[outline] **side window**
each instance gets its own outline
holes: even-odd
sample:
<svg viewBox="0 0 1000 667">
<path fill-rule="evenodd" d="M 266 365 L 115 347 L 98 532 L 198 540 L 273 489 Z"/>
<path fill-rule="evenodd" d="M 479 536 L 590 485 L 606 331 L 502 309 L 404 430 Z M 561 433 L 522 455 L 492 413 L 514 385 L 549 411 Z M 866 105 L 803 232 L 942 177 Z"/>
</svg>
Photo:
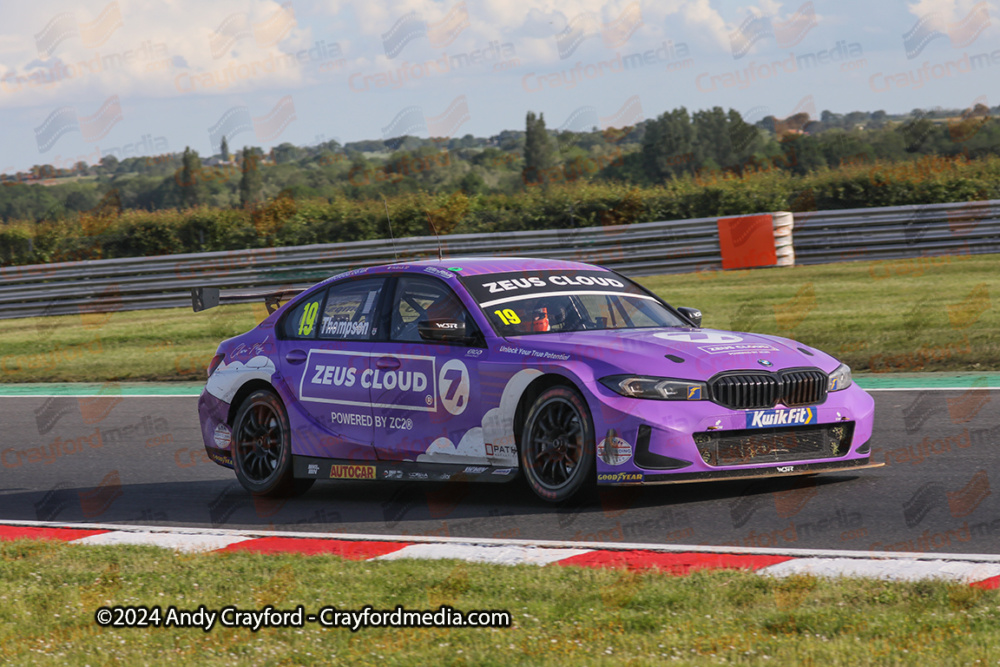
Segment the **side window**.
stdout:
<svg viewBox="0 0 1000 667">
<path fill-rule="evenodd" d="M 322 307 L 327 290 L 318 290 L 317 292 L 296 306 L 292 312 L 283 320 L 283 328 L 282 332 L 287 339 L 315 339 L 319 328 L 319 312 Z"/>
<path fill-rule="evenodd" d="M 418 322 L 422 320 L 445 318 L 458 320 L 465 323 L 467 331 L 470 335 L 478 331 L 475 322 L 455 293 L 445 284 L 437 279 L 418 276 L 403 276 L 398 281 L 391 316 L 391 340 L 405 342 L 424 342 L 418 331 Z"/>
<path fill-rule="evenodd" d="M 379 297 L 384 283 L 383 278 L 375 278 L 353 281 L 331 286 L 321 315 L 318 335 L 320 339 L 333 340 L 368 340 L 376 333 L 377 323 L 375 322 Z"/>
</svg>

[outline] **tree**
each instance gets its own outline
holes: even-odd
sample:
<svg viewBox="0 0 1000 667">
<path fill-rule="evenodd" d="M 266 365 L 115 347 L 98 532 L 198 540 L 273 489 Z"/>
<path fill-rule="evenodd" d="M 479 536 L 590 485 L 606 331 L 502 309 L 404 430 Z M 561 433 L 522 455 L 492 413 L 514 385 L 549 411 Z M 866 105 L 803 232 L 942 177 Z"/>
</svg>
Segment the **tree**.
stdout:
<svg viewBox="0 0 1000 667">
<path fill-rule="evenodd" d="M 229 162 L 231 157 L 226 137 L 224 135 L 221 140 L 221 144 L 220 148 L 221 158 L 224 162 Z"/>
<path fill-rule="evenodd" d="M 721 107 L 716 106 L 709 110 L 696 111 L 691 118 L 696 139 L 696 155 L 699 162 L 712 162 L 717 168 L 738 169 L 734 138 L 736 138 L 740 151 L 753 140 L 753 136 L 743 133 L 741 127 L 731 126 L 730 119 Z"/>
<path fill-rule="evenodd" d="M 106 155 L 101 158 L 99 162 L 105 173 L 110 174 L 114 173 L 119 164 L 118 158 L 113 155 Z"/>
<path fill-rule="evenodd" d="M 934 123 L 927 116 L 929 115 L 919 110 L 915 110 L 915 116 L 910 120 L 900 126 L 898 131 L 902 134 L 905 142 L 905 150 L 910 153 L 916 153 L 921 151 L 925 143 L 935 131 Z"/>
<path fill-rule="evenodd" d="M 552 145 L 545 126 L 544 115 L 535 116 L 534 112 L 528 111 L 526 118 L 526 134 L 524 150 L 525 165 L 521 175 L 526 184 L 539 183 L 545 181 L 545 171 L 551 167 L 553 162 Z"/>
<path fill-rule="evenodd" d="M 692 170 L 696 165 L 694 128 L 685 106 L 662 114 L 655 120 L 648 122 L 642 145 L 642 160 L 643 170 L 651 181 L 656 183 Z"/>
<path fill-rule="evenodd" d="M 880 129 L 887 123 L 887 113 L 883 110 L 877 110 L 871 114 L 871 120 L 867 126 L 868 129 Z"/>
<path fill-rule="evenodd" d="M 297 147 L 290 143 L 286 142 L 272 148 L 271 155 L 275 164 L 282 164 L 295 162 L 301 159 L 305 154 L 301 148 Z"/>
<path fill-rule="evenodd" d="M 467 195 L 474 195 L 479 193 L 485 188 L 485 183 L 482 177 L 474 171 L 469 171 L 461 178 L 458 184 L 461 191 Z"/>
<path fill-rule="evenodd" d="M 260 201 L 262 186 L 262 178 L 260 172 L 260 164 L 261 154 L 259 149 L 248 147 L 244 147 L 242 155 L 242 172 L 239 186 L 241 206 L 245 208 L 251 207 Z"/>
<path fill-rule="evenodd" d="M 181 173 L 177 179 L 177 184 L 181 189 L 181 201 L 184 206 L 190 208 L 198 205 L 202 199 L 201 195 L 204 187 L 204 180 L 201 173 L 201 161 L 197 152 L 186 146 L 182 159 Z"/>
</svg>

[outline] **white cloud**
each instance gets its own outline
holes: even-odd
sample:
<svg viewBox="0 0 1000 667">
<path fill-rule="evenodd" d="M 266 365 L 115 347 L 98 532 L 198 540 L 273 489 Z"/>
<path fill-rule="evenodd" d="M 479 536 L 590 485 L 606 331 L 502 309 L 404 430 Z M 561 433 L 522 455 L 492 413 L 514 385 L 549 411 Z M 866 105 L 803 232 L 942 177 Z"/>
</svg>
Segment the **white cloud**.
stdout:
<svg viewBox="0 0 1000 667">
<path fill-rule="evenodd" d="M 56 106 L 85 97 L 100 100 L 110 95 L 160 97 L 171 97 L 186 92 L 178 89 L 178 75 L 209 75 L 217 85 L 200 87 L 197 92 L 210 94 L 259 89 L 271 85 L 294 86 L 303 79 L 300 66 L 267 71 L 263 65 L 268 56 L 307 49 L 313 44 L 310 28 L 302 25 L 293 15 L 276 0 L 214 3 L 179 0 L 146 8 L 124 2 L 91 2 L 87 6 L 17 12 L 12 16 L 5 15 L 4 31 L 0 36 L 0 53 L 3 57 L 4 91 L 13 94 L 0 96 L 0 106 Z M 87 25 L 99 22 L 103 10 L 116 4 L 120 10 L 121 22 L 107 21 L 96 35 L 86 31 Z M 46 28 L 57 27 L 65 38 L 46 38 Z M 227 74 L 242 67 L 253 76 Z M 50 67 L 38 67 L 43 57 Z"/>
<path fill-rule="evenodd" d="M 908 4 L 907 7 L 911 14 L 919 18 L 930 13 L 938 13 L 947 21 L 958 21 L 966 17 L 977 5 L 982 4 L 982 0 L 918 0 L 918 2 Z M 991 15 L 996 15 L 996 7 L 991 3 L 986 3 Z"/>
<path fill-rule="evenodd" d="M 475 427 L 465 433 L 457 446 L 448 437 L 441 437 L 434 440 L 425 452 L 417 457 L 417 462 L 488 464 L 483 436 L 483 428 Z"/>
</svg>

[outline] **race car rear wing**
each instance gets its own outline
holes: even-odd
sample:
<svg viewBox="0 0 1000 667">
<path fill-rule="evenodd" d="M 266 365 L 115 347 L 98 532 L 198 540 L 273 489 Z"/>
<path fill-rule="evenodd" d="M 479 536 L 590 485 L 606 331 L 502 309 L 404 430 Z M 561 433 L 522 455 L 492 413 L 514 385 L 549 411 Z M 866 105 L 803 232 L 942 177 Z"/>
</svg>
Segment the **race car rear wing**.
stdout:
<svg viewBox="0 0 1000 667">
<path fill-rule="evenodd" d="M 250 303 L 263 299 L 269 314 L 274 312 L 280 307 L 281 303 L 303 292 L 309 288 L 290 288 L 269 292 L 243 293 L 233 293 L 221 294 L 220 288 L 212 287 L 196 287 L 191 290 L 193 312 L 200 312 L 224 304 Z"/>
</svg>

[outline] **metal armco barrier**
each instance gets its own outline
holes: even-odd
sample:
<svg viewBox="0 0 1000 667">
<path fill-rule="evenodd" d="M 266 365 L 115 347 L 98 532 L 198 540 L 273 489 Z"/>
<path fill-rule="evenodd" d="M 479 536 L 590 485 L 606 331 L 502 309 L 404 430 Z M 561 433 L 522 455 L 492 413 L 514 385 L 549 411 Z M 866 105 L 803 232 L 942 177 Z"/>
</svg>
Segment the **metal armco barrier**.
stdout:
<svg viewBox="0 0 1000 667">
<path fill-rule="evenodd" d="M 32 265 L 0 268 L 0 319 L 37 316 L 190 306 L 190 288 L 201 285 L 248 292 L 309 285 L 342 271 L 396 261 L 397 255 L 390 240 Z M 1000 200 L 978 202 L 795 213 L 793 240 L 797 264 L 819 264 L 861 259 L 898 259 L 931 255 L 1000 252 Z M 480 256 L 529 256 L 582 261 L 603 265 L 631 276 L 722 269 L 716 217 L 575 229 L 442 236 L 440 240 L 445 257 Z M 438 257 L 438 241 L 433 236 L 396 239 L 399 261 Z"/>
<path fill-rule="evenodd" d="M 1000 253 L 1000 199 L 972 202 L 795 213 L 793 237 L 796 264 L 820 264 L 854 260 L 890 260 L 950 254 Z"/>
</svg>

